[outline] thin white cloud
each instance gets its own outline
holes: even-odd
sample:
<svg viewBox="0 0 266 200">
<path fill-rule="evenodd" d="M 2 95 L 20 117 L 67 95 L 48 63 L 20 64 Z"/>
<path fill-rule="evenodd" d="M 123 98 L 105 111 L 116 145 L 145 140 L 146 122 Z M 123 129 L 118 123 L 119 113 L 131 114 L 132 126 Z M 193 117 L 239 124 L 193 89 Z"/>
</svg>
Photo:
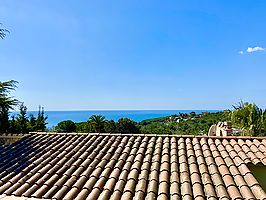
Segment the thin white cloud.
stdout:
<svg viewBox="0 0 266 200">
<path fill-rule="evenodd" d="M 242 55 L 245 53 L 242 51 L 237 52 Z"/>
<path fill-rule="evenodd" d="M 246 52 L 251 53 L 258 51 L 265 51 L 265 48 L 257 46 L 255 47 L 251 48 L 253 47 L 248 47 L 246 51 Z"/>
</svg>

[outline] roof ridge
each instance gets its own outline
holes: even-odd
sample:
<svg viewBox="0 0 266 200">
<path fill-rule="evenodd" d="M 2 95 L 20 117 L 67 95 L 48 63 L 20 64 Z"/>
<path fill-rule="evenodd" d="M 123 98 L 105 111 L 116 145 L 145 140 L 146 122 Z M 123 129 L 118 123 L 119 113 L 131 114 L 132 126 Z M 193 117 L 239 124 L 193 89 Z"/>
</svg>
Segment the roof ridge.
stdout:
<svg viewBox="0 0 266 200">
<path fill-rule="evenodd" d="M 30 134 L 35 134 L 60 135 L 101 135 L 106 136 L 104 135 L 113 136 L 144 136 L 167 137 L 171 137 L 190 138 L 203 138 L 222 139 L 266 139 L 266 136 L 262 137 L 264 136 L 216 136 L 198 135 L 180 135 L 162 134 L 144 134 L 126 133 L 80 133 L 76 132 L 68 133 L 47 132 L 30 132 Z"/>
</svg>

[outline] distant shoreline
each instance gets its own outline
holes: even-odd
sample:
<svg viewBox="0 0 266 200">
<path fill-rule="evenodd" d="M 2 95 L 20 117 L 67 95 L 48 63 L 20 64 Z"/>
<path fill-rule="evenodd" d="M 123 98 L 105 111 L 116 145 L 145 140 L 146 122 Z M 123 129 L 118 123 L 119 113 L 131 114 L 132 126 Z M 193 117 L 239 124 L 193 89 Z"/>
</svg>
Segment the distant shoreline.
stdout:
<svg viewBox="0 0 266 200">
<path fill-rule="evenodd" d="M 106 117 L 106 119 L 111 120 L 117 121 L 120 118 L 129 118 L 137 122 L 141 122 L 142 120 L 151 119 L 155 118 L 168 116 L 176 114 L 177 114 L 178 116 L 179 112 L 186 113 L 195 112 L 199 114 L 203 112 L 218 112 L 222 110 L 82 110 L 76 111 L 72 110 L 74 111 L 45 111 L 45 115 L 49 117 L 48 118 L 47 123 L 48 121 L 47 127 L 50 128 L 56 125 L 61 121 L 67 120 L 71 120 L 75 122 L 83 122 L 88 120 L 91 115 L 102 115 Z M 28 111 L 27 114 L 33 114 L 33 115 L 37 116 L 38 111 Z M 10 113 L 10 116 L 18 114 L 18 112 L 16 111 Z"/>
<path fill-rule="evenodd" d="M 105 112 L 114 111 L 146 111 L 181 111 L 179 112 L 186 111 L 184 112 L 189 111 L 223 111 L 223 108 L 222 110 L 216 109 L 114 109 L 114 110 L 112 109 L 108 110 L 110 109 L 103 110 L 105 109 L 91 109 L 87 110 L 45 110 L 45 112 L 92 112 L 97 111 L 95 112 L 101 111 Z M 38 110 L 29 110 L 26 112 L 38 112 Z M 17 110 L 15 110 L 9 113 L 15 113 L 20 111 Z"/>
</svg>

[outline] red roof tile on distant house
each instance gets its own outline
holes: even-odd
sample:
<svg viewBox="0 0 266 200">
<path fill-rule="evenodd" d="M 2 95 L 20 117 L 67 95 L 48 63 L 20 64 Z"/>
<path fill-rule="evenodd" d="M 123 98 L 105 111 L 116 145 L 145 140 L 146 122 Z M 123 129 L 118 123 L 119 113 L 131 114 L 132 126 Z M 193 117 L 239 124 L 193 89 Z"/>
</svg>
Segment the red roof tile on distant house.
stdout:
<svg viewBox="0 0 266 200">
<path fill-rule="evenodd" d="M 222 137 L 151 135 L 94 134 L 32 134 L 0 150 L 0 197 L 9 198 L 13 196 L 20 197 L 52 199 L 123 199 L 127 200 L 158 199 L 266 199 L 266 194 L 246 164 L 261 165 L 266 165 L 266 138 L 238 137 Z"/>
</svg>

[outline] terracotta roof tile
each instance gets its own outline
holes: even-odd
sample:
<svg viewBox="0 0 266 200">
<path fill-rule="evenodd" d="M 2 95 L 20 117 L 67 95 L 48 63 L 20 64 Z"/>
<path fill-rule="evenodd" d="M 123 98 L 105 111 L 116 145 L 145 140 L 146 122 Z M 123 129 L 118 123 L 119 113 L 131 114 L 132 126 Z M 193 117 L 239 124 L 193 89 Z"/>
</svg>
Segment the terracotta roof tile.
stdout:
<svg viewBox="0 0 266 200">
<path fill-rule="evenodd" d="M 222 199 L 223 198 L 229 198 L 226 188 L 223 181 L 216 164 L 213 157 L 211 156 L 211 152 L 208 146 L 207 142 L 205 138 L 202 138 L 201 140 L 201 144 L 205 149 L 204 151 L 203 149 L 203 154 L 206 160 L 206 163 L 212 179 L 212 181 L 215 187 L 216 193 L 218 198 Z M 211 139 L 208 141 L 211 143 L 213 143 Z"/>
<path fill-rule="evenodd" d="M 208 169 L 204 159 L 202 151 L 201 146 L 197 138 L 194 138 L 193 141 L 194 149 L 196 149 L 195 154 L 196 155 L 198 164 L 199 172 L 201 174 L 201 178 L 205 195 L 208 199 L 212 198 L 216 198 L 216 194 L 215 189 L 212 182 L 210 175 L 208 171 Z"/>
<path fill-rule="evenodd" d="M 180 136 L 160 135 L 98 134 L 32 134 L 25 137 L 15 143 L 0 149 L 0 194 L 61 200 L 62 199 L 132 199 L 136 200 L 143 199 L 266 199 L 266 195 L 246 164 L 266 164 L 266 139 L 249 137 L 230 137 Z"/>
</svg>

